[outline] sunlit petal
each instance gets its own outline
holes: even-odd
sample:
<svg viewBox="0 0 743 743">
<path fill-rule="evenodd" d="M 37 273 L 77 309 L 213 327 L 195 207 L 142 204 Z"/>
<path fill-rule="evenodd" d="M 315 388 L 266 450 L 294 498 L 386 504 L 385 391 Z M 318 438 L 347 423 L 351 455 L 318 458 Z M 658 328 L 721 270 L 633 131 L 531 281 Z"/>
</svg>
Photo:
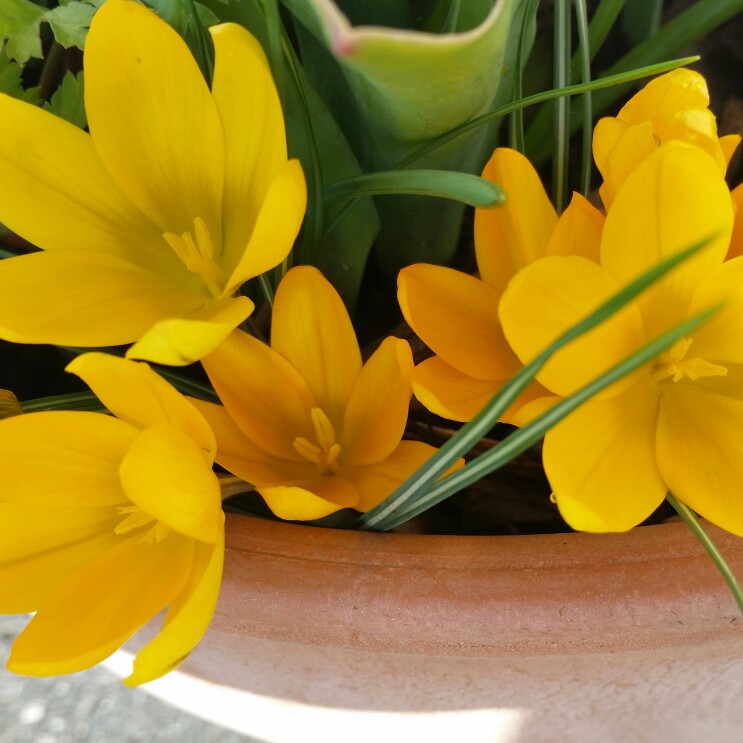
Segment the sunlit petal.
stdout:
<svg viewBox="0 0 743 743">
<path fill-rule="evenodd" d="M 127 351 L 127 357 L 147 360 L 158 363 L 179 366 L 193 363 L 210 353 L 241 323 L 253 312 L 254 304 L 250 299 L 244 296 L 226 297 L 221 300 L 207 303 L 182 316 L 158 321 Z"/>
<path fill-rule="evenodd" d="M 0 490 L 2 501 L 38 506 L 80 508 L 117 505 L 127 500 L 118 479 L 118 464 L 137 435 L 136 429 L 126 423 L 107 416 L 89 412 L 56 411 L 32 413 L 3 420 L 0 426 Z"/>
<path fill-rule="evenodd" d="M 671 142 L 662 146 L 628 177 L 607 216 L 604 228 L 601 249 L 601 263 L 622 283 L 630 281 L 662 260 L 702 240 L 709 240 L 708 246 L 643 293 L 638 299 L 648 335 L 652 337 L 685 320 L 696 285 L 722 262 L 728 248 L 733 221 L 733 212 L 729 191 L 719 170 L 712 159 L 702 150 L 675 142 Z"/>
<path fill-rule="evenodd" d="M 735 210 L 734 224 L 729 247 L 726 259 L 730 259 L 743 255 L 743 183 L 732 190 L 731 195 Z"/>
<path fill-rule="evenodd" d="M 8 503 L 0 503 L 0 613 L 15 613 L 35 611 L 58 581 L 85 562 L 113 545 L 117 538 L 113 530 L 116 522 L 120 517 L 116 510 L 109 507 L 93 508 L 74 508 Z"/>
<path fill-rule="evenodd" d="M 658 391 L 649 377 L 642 377 L 637 383 L 622 393 L 606 399 L 588 401 L 549 431 L 545 437 L 543 453 L 544 466 L 562 516 L 569 525 L 576 530 L 596 532 L 625 531 L 639 524 L 653 512 L 664 499 L 667 489 L 655 460 L 655 439 L 658 415 Z"/>
<path fill-rule="evenodd" d="M 159 424 L 169 425 L 187 435 L 213 458 L 215 447 L 214 436 L 208 424 L 188 400 L 169 383 L 146 364 L 123 359 L 111 355 L 99 353 L 87 353 L 77 357 L 67 366 L 66 370 L 79 376 L 88 384 L 105 406 L 118 418 L 140 429 Z"/>
<path fill-rule="evenodd" d="M 134 341 L 163 316 L 180 316 L 203 304 L 204 298 L 171 280 L 165 280 L 157 274 L 114 256 L 99 252 L 70 250 L 34 253 L 4 260 L 0 264 L 0 337 L 14 342 L 31 343 L 50 343 L 88 347 L 118 345 Z"/>
<path fill-rule="evenodd" d="M 154 545 L 135 539 L 126 539 L 82 566 L 59 583 L 49 595 L 28 626 L 14 643 L 8 663 L 8 670 L 26 675 L 43 676 L 76 672 L 100 662 L 117 649 L 137 630 L 169 603 L 181 590 L 191 570 L 194 541 L 172 536 Z"/>
<path fill-rule="evenodd" d="M 124 457 L 119 470 L 122 485 L 129 499 L 145 512 L 180 534 L 213 544 L 222 532 L 224 520 L 219 483 L 211 467 L 213 458 L 186 435 L 169 426 L 160 425 L 147 428 L 137 437 Z"/>
<path fill-rule="evenodd" d="M 443 360 L 463 373 L 479 380 L 503 380 L 519 370 L 520 363 L 508 345 L 501 328 L 497 310 L 501 293 L 485 282 L 462 272 L 447 268 L 425 264 L 416 264 L 405 268 L 398 274 L 398 299 L 406 320 L 420 338 Z"/>
<path fill-rule="evenodd" d="M 235 266 L 233 256 L 226 256 L 226 266 L 231 269 L 234 264 L 234 269 L 226 285 L 225 293 L 234 292 L 242 283 L 278 265 L 289 253 L 302 223 L 306 206 L 306 186 L 304 176 L 298 160 L 290 160 L 281 166 L 270 186 L 260 207 L 248 242 L 240 245 L 234 254 L 240 258 Z"/>
<path fill-rule="evenodd" d="M 97 151 L 107 170 L 127 196 L 165 232 L 181 234 L 192 229 L 194 217 L 199 216 L 204 220 L 216 244 L 221 244 L 221 199 L 224 177 L 224 139 L 218 113 L 205 80 L 183 39 L 167 24 L 142 5 L 128 0 L 108 0 L 93 17 L 85 48 L 85 106 L 91 133 Z"/>
<path fill-rule="evenodd" d="M 511 282 L 500 303 L 500 315 L 506 337 L 514 350 L 524 363 L 528 362 L 570 327 L 587 316 L 621 288 L 616 279 L 599 265 L 585 258 L 560 256 L 543 259 L 522 270 Z M 639 348 L 644 338 L 642 322 L 634 302 L 613 315 L 597 327 L 562 348 L 550 360 L 536 378 L 549 390 L 563 396 L 569 395 Z M 605 396 L 616 394 L 633 382 L 630 374 L 601 393 Z"/>
<path fill-rule="evenodd" d="M 212 618 L 220 591 L 224 554 L 224 533 L 221 533 L 215 545 L 196 545 L 193 567 L 187 583 L 172 603 L 161 631 L 135 656 L 132 674 L 123 681 L 126 685 L 132 687 L 155 679 L 174 669 L 185 660 L 204 634 Z"/>
<path fill-rule="evenodd" d="M 346 409 L 343 424 L 343 451 L 344 461 L 347 466 L 365 465 L 380 461 L 389 456 L 401 440 L 407 422 L 409 403 L 411 394 L 410 377 L 413 367 L 413 361 L 409 343 L 392 337 L 386 339 L 366 363 L 358 377 Z"/>
<path fill-rule="evenodd" d="M 557 215 L 534 168 L 525 157 L 516 151 L 506 148 L 497 148 L 483 172 L 483 177 L 501 186 L 506 191 L 507 201 L 504 206 L 494 209 L 476 209 L 474 234 L 477 262 L 482 279 L 501 292 L 505 290 L 508 281 L 520 268 L 544 256 L 549 237 L 557 221 Z"/>
<path fill-rule="evenodd" d="M 284 123 L 281 107 L 268 63 L 260 44 L 245 28 L 233 23 L 211 27 L 210 32 L 215 46 L 215 62 L 212 91 L 224 130 L 226 158 L 223 209 L 224 241 L 224 266 L 232 270 L 248 244 L 257 217 L 270 186 L 287 158 Z M 283 256 L 270 265 L 275 265 L 282 260 Z"/>
<path fill-rule="evenodd" d="M 743 536 L 743 500 L 741 496 L 741 483 L 743 479 L 743 400 L 710 391 L 695 382 L 664 382 L 664 393 L 661 401 L 657 441 L 658 465 L 669 488 L 677 497 L 700 515 L 732 533 Z"/>
<path fill-rule="evenodd" d="M 0 181 L 0 221 L 34 244 L 47 250 L 72 249 L 102 251 L 153 269 L 166 270 L 176 265 L 177 259 L 163 242 L 157 227 L 129 202 L 102 166 L 89 135 L 77 127 L 36 106 L 5 95 L 0 95 L 0 168 L 4 176 Z"/>
<path fill-rule="evenodd" d="M 277 289 L 273 312 L 271 339 L 272 348 L 290 362 L 307 382 L 318 404 L 339 429 L 343 418 L 343 413 L 361 368 L 361 356 L 356 336 L 346 309 L 336 291 L 317 269 L 307 266 L 299 266 L 288 272 Z"/>
</svg>

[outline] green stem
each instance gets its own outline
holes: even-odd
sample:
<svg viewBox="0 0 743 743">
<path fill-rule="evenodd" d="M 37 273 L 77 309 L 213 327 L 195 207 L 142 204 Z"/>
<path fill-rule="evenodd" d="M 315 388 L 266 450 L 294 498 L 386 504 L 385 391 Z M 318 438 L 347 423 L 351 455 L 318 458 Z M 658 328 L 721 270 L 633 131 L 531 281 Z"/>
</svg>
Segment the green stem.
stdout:
<svg viewBox="0 0 743 743">
<path fill-rule="evenodd" d="M 695 513 L 684 504 L 678 500 L 669 492 L 666 499 L 697 538 L 713 561 L 727 584 L 739 608 L 743 614 L 743 593 L 734 574 L 712 539 L 701 524 Z"/>
<path fill-rule="evenodd" d="M 55 41 L 50 48 L 49 52 L 44 62 L 39 81 L 39 96 L 41 100 L 49 100 L 52 92 L 61 77 L 61 70 L 64 62 L 65 50 L 59 43 Z"/>
</svg>

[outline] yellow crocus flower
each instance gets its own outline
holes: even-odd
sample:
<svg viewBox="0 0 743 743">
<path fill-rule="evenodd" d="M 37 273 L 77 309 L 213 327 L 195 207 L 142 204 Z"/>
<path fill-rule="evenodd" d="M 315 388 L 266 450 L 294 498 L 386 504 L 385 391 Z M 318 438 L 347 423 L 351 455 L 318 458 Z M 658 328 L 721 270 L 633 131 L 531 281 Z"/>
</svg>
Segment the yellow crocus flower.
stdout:
<svg viewBox="0 0 743 743">
<path fill-rule="evenodd" d="M 224 552 L 224 525 L 219 482 L 212 469 L 216 441 L 206 421 L 182 395 L 144 364 L 93 352 L 75 359 L 67 368 L 85 380 L 115 417 L 94 412 L 40 412 L 16 416 L 0 422 L 0 614 L 37 612 L 13 645 L 7 668 L 17 673 L 44 676 L 76 672 L 103 661 L 164 608 L 169 607 L 162 630 L 136 656 L 132 675 L 124 682 L 132 686 L 157 678 L 178 665 L 199 641 L 211 619 L 219 592 Z"/>
<path fill-rule="evenodd" d="M 418 400 L 432 412 L 452 420 L 465 421 L 476 415 L 504 383 L 521 368 L 521 363 L 505 341 L 498 317 L 498 303 L 509 281 L 521 268 L 547 255 L 581 255 L 596 261 L 604 216 L 578 193 L 574 194 L 570 205 L 559 218 L 547 195 L 536 171 L 526 158 L 515 150 L 498 148 L 485 168 L 482 176 L 504 187 L 509 199 L 502 208 L 475 211 L 475 247 L 480 279 L 453 269 L 425 264 L 416 264 L 403 269 L 398 276 L 398 299 L 406 321 L 435 354 L 416 366 L 412 376 L 413 391 Z M 519 424 L 522 418 L 520 410 L 526 403 L 537 400 L 540 407 L 547 403 L 548 392 L 534 383 L 505 414 L 504 421 Z"/>
<path fill-rule="evenodd" d="M 410 396 L 411 351 L 407 342 L 390 336 L 363 365 L 356 337 L 346 309 L 337 293 L 316 269 L 305 266 L 290 270 L 278 287 L 274 303 L 270 346 L 238 330 L 202 362 L 224 406 L 194 401 L 212 427 L 217 439 L 217 463 L 254 485 L 278 517 L 293 520 L 315 520 L 347 506 L 364 512 L 385 498 L 435 452 L 435 448 L 418 441 L 400 441 L 406 426 Z"/>
<path fill-rule="evenodd" d="M 698 241 L 711 238 L 710 244 L 603 324 L 557 353 L 537 377 L 554 395 L 567 396 L 648 341 L 700 311 L 724 301 L 724 307 L 710 321 L 660 354 L 654 361 L 585 403 L 546 434 L 543 451 L 544 466 L 562 516 L 574 529 L 599 532 L 627 530 L 644 521 L 663 500 L 668 491 L 711 522 L 743 536 L 743 258 L 725 260 L 733 223 L 733 207 L 719 163 L 702 149 L 675 141 L 661 145 L 627 177 L 607 215 L 602 237 L 599 264 L 579 257 L 549 257 L 527 266 L 512 281 L 503 295 L 499 312 L 506 338 L 520 359 L 525 363 L 569 326 L 584 317 L 624 285 L 657 262 Z"/>
<path fill-rule="evenodd" d="M 740 139 L 738 135 L 718 136 L 715 116 L 709 109 L 709 92 L 704 77 L 696 71 L 684 68 L 679 68 L 656 78 L 643 87 L 621 110 L 616 117 L 603 117 L 596 125 L 593 136 L 593 153 L 596 164 L 604 179 L 600 192 L 604 205 L 609 209 L 619 188 L 631 172 L 663 143 L 674 140 L 698 147 L 706 152 L 712 157 L 723 175 Z"/>
<path fill-rule="evenodd" d="M 107 0 L 93 18 L 84 52 L 85 103 L 90 135 L 39 108 L 0 94 L 0 221 L 44 251 L 0 261 L 0 337 L 18 343 L 49 343 L 94 347 L 136 342 L 127 355 L 177 366 L 195 361 L 210 351 L 253 311 L 251 300 L 234 294 L 245 281 L 277 265 L 286 257 L 299 230 L 306 204 L 305 182 L 299 162 L 287 159 L 283 115 L 265 56 L 255 38 L 235 23 L 211 28 L 216 58 L 211 91 L 183 40 L 164 22 L 138 2 Z"/>
</svg>

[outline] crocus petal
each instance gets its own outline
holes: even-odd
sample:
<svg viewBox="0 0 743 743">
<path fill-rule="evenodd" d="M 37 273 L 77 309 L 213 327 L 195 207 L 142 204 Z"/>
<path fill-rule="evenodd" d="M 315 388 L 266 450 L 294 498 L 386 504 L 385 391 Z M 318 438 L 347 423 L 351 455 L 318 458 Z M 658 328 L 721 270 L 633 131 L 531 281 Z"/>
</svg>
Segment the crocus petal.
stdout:
<svg viewBox="0 0 743 743">
<path fill-rule="evenodd" d="M 543 256 L 550 235 L 557 221 L 557 215 L 534 168 L 526 158 L 516 151 L 506 148 L 497 148 L 483 172 L 483 177 L 501 186 L 507 194 L 507 203 L 498 209 L 475 209 L 474 236 L 477 262 L 482 279 L 500 292 L 504 291 L 509 280 L 519 269 Z"/>
<path fill-rule="evenodd" d="M 202 414 L 214 432 L 217 443 L 216 461 L 231 473 L 254 485 L 271 485 L 289 480 L 298 480 L 312 477 L 316 472 L 316 465 L 307 461 L 291 461 L 274 456 L 247 437 L 237 425 L 223 406 L 199 400 L 193 399 L 192 403 Z"/>
<path fill-rule="evenodd" d="M 34 253 L 0 261 L 0 337 L 14 342 L 27 343 L 48 343 L 92 347 L 124 344 L 134 341 L 160 318 L 185 314 L 203 302 L 203 298 L 150 271 L 111 255 L 100 252 L 70 250 Z"/>
<path fill-rule="evenodd" d="M 722 262 L 728 248 L 733 221 L 733 212 L 729 191 L 719 170 L 712 159 L 702 150 L 676 142 L 669 142 L 661 147 L 628 177 L 606 217 L 601 247 L 601 263 L 623 284 L 648 270 L 660 261 L 700 241 L 709 240 L 708 246 L 644 292 L 638 299 L 648 335 L 653 337 L 686 319 L 691 300 L 698 283 Z"/>
<path fill-rule="evenodd" d="M 459 271 L 427 264 L 416 264 L 402 269 L 398 276 L 398 300 L 406 320 L 420 338 L 439 356 L 446 362 L 468 376 L 487 381 L 506 379 L 519 369 L 520 363 L 506 341 L 501 328 L 497 310 L 501 293 L 485 282 Z"/>
<path fill-rule="evenodd" d="M 610 151 L 604 155 L 605 159 L 605 166 L 599 169 L 604 179 L 599 191 L 605 209 L 610 210 L 619 191 L 631 173 L 657 150 L 658 144 L 653 132 L 653 128 L 651 122 L 643 122 L 632 126 L 620 125 L 626 128 L 616 141 Z M 599 150 L 596 144 L 597 140 L 601 143 L 603 131 L 607 126 L 600 126 L 608 120 L 602 119 L 598 124 L 594 133 L 594 150 L 598 164 Z"/>
<path fill-rule="evenodd" d="M 393 452 L 384 460 L 369 466 L 360 466 L 348 467 L 343 474 L 356 488 L 360 496 L 360 502 L 354 506 L 357 510 L 365 512 L 374 507 L 388 496 L 437 452 L 436 448 L 422 442 L 414 441 L 403 441 L 398 443 Z"/>
<path fill-rule="evenodd" d="M 138 431 L 126 423 L 98 413 L 72 411 L 35 412 L 2 420 L 0 427 L 0 490 L 3 502 L 54 507 L 81 508 L 119 505 L 127 501 L 118 479 L 118 465 L 136 437 Z"/>
<path fill-rule="evenodd" d="M 0 503 L 0 613 L 23 613 L 37 610 L 55 584 L 80 565 L 112 546 L 118 538 L 114 533 L 114 527 L 122 517 L 112 508 L 91 508 L 75 509 L 20 505 L 12 503 Z"/>
<path fill-rule="evenodd" d="M 187 365 L 203 358 L 217 348 L 230 333 L 252 313 L 254 305 L 250 299 L 244 296 L 226 297 L 218 301 L 209 302 L 183 316 L 161 320 L 153 325 L 127 352 L 127 357 L 175 366 Z"/>
<path fill-rule="evenodd" d="M 180 534 L 210 543 L 216 542 L 222 533 L 224 520 L 219 482 L 211 467 L 212 460 L 192 439 L 169 426 L 151 426 L 139 434 L 124 457 L 119 470 L 122 485 L 129 499 L 141 509 Z"/>
<path fill-rule="evenodd" d="M 742 139 L 740 135 L 735 134 L 733 135 L 727 135 L 719 138 L 719 143 L 722 153 L 726 168 L 726 170 Z"/>
<path fill-rule="evenodd" d="M 249 241 L 240 245 L 236 255 L 239 259 L 226 285 L 225 294 L 233 292 L 242 284 L 249 279 L 259 275 L 279 264 L 289 253 L 301 226 L 306 207 L 306 186 L 303 172 L 299 160 L 290 160 L 282 165 L 270 185 L 258 213 Z M 227 256 L 228 267 L 233 265 L 233 257 Z"/>
<path fill-rule="evenodd" d="M 334 425 L 340 425 L 347 402 L 362 366 L 359 346 L 347 311 L 336 291 L 316 268 L 301 265 L 289 271 L 281 282 L 276 293 L 272 319 L 271 347 L 290 362 L 306 381 L 319 405 Z"/>
<path fill-rule="evenodd" d="M 723 305 L 710 319 L 693 333 L 693 343 L 688 352 L 689 357 L 698 357 L 715 364 L 743 364 L 743 345 L 740 340 L 743 336 L 743 257 L 725 262 L 705 280 L 700 283 L 694 295 L 689 312 L 693 315 L 717 305 Z"/>
<path fill-rule="evenodd" d="M 268 63 L 260 44 L 245 28 L 233 23 L 211 27 L 210 32 L 215 46 L 215 61 L 212 92 L 224 130 L 226 155 L 223 209 L 224 243 L 223 265 L 231 271 L 248 244 L 255 221 L 269 188 L 287 157 L 284 122 L 281 107 Z M 283 256 L 272 265 L 281 261 Z"/>
<path fill-rule="evenodd" d="M 34 244 L 47 250 L 76 248 L 82 250 L 103 251 L 148 267 L 166 270 L 180 261 L 162 240 L 159 230 L 126 198 L 101 165 L 90 136 L 77 127 L 38 107 L 5 95 L 0 95 L 0 168 L 4 175 L 0 182 L 0 220 L 8 227 Z"/>
<path fill-rule="evenodd" d="M 213 616 L 220 589 L 224 556 L 224 533 L 214 545 L 197 545 L 194 557 L 194 566 L 188 581 L 169 609 L 162 629 L 155 638 L 142 648 L 134 659 L 133 673 L 124 680 L 125 685 L 132 687 L 156 679 L 175 668 L 186 659 L 204 634 Z"/>
<path fill-rule="evenodd" d="M 669 488 L 679 499 L 706 519 L 739 536 L 743 536 L 743 504 L 740 484 L 743 477 L 743 400 L 713 392 L 694 382 L 689 383 L 668 381 L 663 386 L 657 437 L 657 453 L 658 465 Z"/>
<path fill-rule="evenodd" d="M 428 410 L 449 420 L 466 421 L 475 416 L 494 395 L 503 382 L 481 381 L 464 374 L 437 357 L 432 357 L 418 364 L 413 371 L 412 382 L 414 395 Z"/>
<path fill-rule="evenodd" d="M 204 359 L 202 363 L 219 397 L 240 429 L 259 446 L 276 457 L 297 461 L 302 460 L 291 443 L 298 437 L 315 438 L 309 411 L 317 405 L 305 381 L 289 362 L 265 344 L 240 331 L 235 331 L 211 354 Z"/>
<path fill-rule="evenodd" d="M 734 224 L 726 260 L 743 255 L 743 184 L 739 184 L 731 193 L 732 200 L 735 208 Z"/>
<path fill-rule="evenodd" d="M 607 399 L 591 399 L 556 425 L 545 436 L 543 455 L 544 468 L 555 495 L 560 512 L 567 523 L 576 530 L 594 532 L 625 531 L 639 524 L 653 512 L 664 499 L 667 488 L 655 461 L 655 437 L 658 412 L 658 392 L 650 378 L 645 376 L 623 393 Z"/>
<path fill-rule="evenodd" d="M 258 490 L 273 513 L 281 519 L 290 520 L 313 520 L 322 518 L 343 508 L 356 507 L 359 502 L 359 494 L 354 486 L 346 480 L 336 476 L 327 477 L 320 476 L 306 480 L 292 481 L 272 487 L 263 487 Z"/>
<path fill-rule="evenodd" d="M 600 254 L 600 242 L 605 218 L 603 214 L 579 193 L 574 192 L 570 204 L 560 217 L 550 238 L 546 250 L 546 255 L 582 256 L 598 263 Z"/>
<path fill-rule="evenodd" d="M 69 363 L 66 370 L 79 376 L 95 393 L 108 410 L 118 418 L 140 429 L 159 424 L 169 425 L 185 434 L 194 441 L 213 459 L 216 446 L 214 436 L 208 424 L 187 399 L 145 363 L 131 361 L 103 353 L 87 353 L 79 356 Z"/>
<path fill-rule="evenodd" d="M 502 421 L 518 427 L 523 427 L 547 411 L 563 398 L 551 395 L 544 395 L 535 398 L 527 402 L 514 411 L 511 415 L 502 417 Z"/>
<path fill-rule="evenodd" d="M 217 110 L 206 83 L 185 42 L 171 27 L 142 5 L 128 0 L 108 0 L 94 16 L 86 42 L 85 57 L 85 107 L 92 137 L 97 151 L 107 170 L 127 196 L 165 232 L 180 234 L 193 230 L 193 219 L 198 216 L 204 220 L 216 245 L 221 244 L 221 203 L 224 175 L 224 138 Z"/>
<path fill-rule="evenodd" d="M 7 666 L 12 672 L 34 676 L 47 676 L 80 671 L 100 662 L 121 646 L 131 635 L 164 608 L 181 590 L 190 572 L 195 542 L 191 540 L 171 536 L 153 545 L 137 539 L 126 539 L 82 566 L 59 583 L 49 595 L 27 627 L 14 643 Z"/>
<path fill-rule="evenodd" d="M 365 364 L 356 381 L 346 409 L 343 424 L 343 442 L 342 449 L 345 466 L 366 465 L 383 460 L 394 451 L 403 435 L 407 421 L 411 392 L 410 377 L 413 367 L 412 353 L 408 342 L 390 337 L 385 340 Z"/>
<path fill-rule="evenodd" d="M 525 268 L 515 276 L 500 302 L 500 316 L 506 337 L 514 350 L 524 363 L 528 362 L 570 327 L 587 316 L 620 289 L 620 285 L 608 271 L 586 258 L 557 256 L 545 258 Z M 641 318 L 636 305 L 632 303 L 613 315 L 600 325 L 559 350 L 536 377 L 549 390 L 565 397 L 595 378 L 638 348 L 642 343 L 644 336 Z M 632 383 L 633 375 L 629 375 L 605 390 L 603 396 L 616 394 Z"/>
</svg>

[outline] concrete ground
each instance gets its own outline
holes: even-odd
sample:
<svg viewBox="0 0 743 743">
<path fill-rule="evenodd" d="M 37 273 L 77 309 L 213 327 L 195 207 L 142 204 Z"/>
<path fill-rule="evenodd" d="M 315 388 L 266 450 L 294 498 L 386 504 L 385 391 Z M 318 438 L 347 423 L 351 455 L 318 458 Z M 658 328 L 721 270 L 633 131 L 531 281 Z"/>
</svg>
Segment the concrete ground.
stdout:
<svg viewBox="0 0 743 743">
<path fill-rule="evenodd" d="M 0 621 L 0 743 L 165 743 L 171 741 L 181 743 L 266 743 L 224 729 L 183 713 L 151 697 L 143 690 L 126 688 L 112 673 L 102 668 L 95 668 L 74 675 L 44 679 L 30 678 L 12 674 L 4 669 L 12 642 L 28 621 L 25 616 L 1 616 Z"/>
</svg>

